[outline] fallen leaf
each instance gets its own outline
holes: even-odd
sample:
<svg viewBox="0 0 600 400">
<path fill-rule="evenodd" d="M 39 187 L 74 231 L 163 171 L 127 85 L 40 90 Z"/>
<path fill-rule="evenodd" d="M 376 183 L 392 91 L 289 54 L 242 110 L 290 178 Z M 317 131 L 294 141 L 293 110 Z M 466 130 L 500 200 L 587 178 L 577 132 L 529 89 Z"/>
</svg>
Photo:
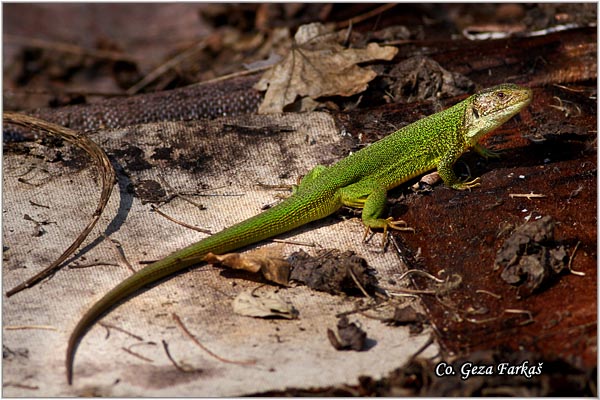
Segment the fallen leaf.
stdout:
<svg viewBox="0 0 600 400">
<path fill-rule="evenodd" d="M 205 256 L 204 261 L 211 264 L 219 264 L 234 269 L 243 270 L 255 273 L 261 272 L 264 278 L 270 281 L 286 286 L 288 285 L 290 272 L 290 264 L 281 257 L 280 245 L 272 247 L 262 248 L 252 252 L 244 253 L 230 253 L 222 255 L 216 255 L 210 252 Z"/>
<path fill-rule="evenodd" d="M 423 323 L 427 320 L 426 316 L 422 314 L 417 312 L 412 306 L 407 306 L 403 308 L 395 307 L 393 317 L 384 319 L 383 322 L 388 325 L 393 326 L 404 326 L 408 325 L 410 334 L 417 334 L 423 332 Z"/>
<path fill-rule="evenodd" d="M 295 36 L 295 42 L 287 55 L 282 61 L 266 72 L 255 86 L 257 90 L 266 91 L 265 98 L 259 109 L 259 114 L 278 113 L 283 112 L 284 107 L 295 102 L 297 98 L 309 97 L 313 99 L 326 96 L 350 96 L 365 90 L 369 82 L 376 77 L 377 73 L 368 68 L 360 68 L 357 64 L 378 59 L 385 60 L 391 60 L 397 53 L 397 48 L 390 46 L 381 46 L 375 43 L 368 44 L 366 48 L 360 49 L 353 48 L 349 50 L 338 43 L 338 35 L 329 31 L 324 25 L 316 23 L 301 26 Z"/>
<path fill-rule="evenodd" d="M 367 337 L 366 332 L 359 327 L 356 323 L 350 323 L 345 315 L 338 320 L 337 327 L 337 335 L 333 330 L 329 329 L 327 331 L 328 338 L 333 346 L 336 350 L 349 350 L 360 351 L 364 350 Z"/>
</svg>

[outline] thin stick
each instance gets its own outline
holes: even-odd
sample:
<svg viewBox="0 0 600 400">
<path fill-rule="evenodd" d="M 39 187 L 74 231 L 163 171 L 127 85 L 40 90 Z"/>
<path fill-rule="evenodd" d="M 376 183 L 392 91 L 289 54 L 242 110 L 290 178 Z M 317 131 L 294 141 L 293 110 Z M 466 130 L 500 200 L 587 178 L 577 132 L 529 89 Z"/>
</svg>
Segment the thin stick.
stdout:
<svg viewBox="0 0 600 400">
<path fill-rule="evenodd" d="M 337 29 L 345 28 L 351 25 L 355 25 L 368 19 L 378 15 L 396 6 L 396 2 L 391 4 L 385 4 L 373 10 L 345 21 L 337 23 L 336 26 Z"/>
<path fill-rule="evenodd" d="M 140 61 L 133 57 L 120 52 L 104 50 L 87 49 L 74 45 L 61 42 L 51 41 L 35 38 L 29 38 L 6 34 L 3 36 L 5 43 L 13 43 L 27 46 L 40 48 L 74 54 L 83 56 L 116 61 L 126 61 L 137 64 Z"/>
<path fill-rule="evenodd" d="M 410 269 L 412 270 L 408 270 L 402 274 L 400 274 L 402 275 L 396 279 L 400 280 L 404 280 L 403 279 L 410 274 L 412 274 L 421 275 L 434 281 L 440 283 L 444 283 L 445 281 L 430 274 L 424 271 L 419 270 L 415 269 Z"/>
<path fill-rule="evenodd" d="M 120 265 L 116 263 L 106 262 L 98 261 L 100 262 L 95 262 L 87 264 L 79 264 L 69 265 L 68 269 L 81 269 L 88 268 L 96 266 L 120 266 Z"/>
<path fill-rule="evenodd" d="M 319 245 L 313 242 L 312 243 L 308 242 L 303 242 L 290 240 L 280 239 L 272 239 L 269 241 L 276 243 L 280 243 L 294 245 L 309 247 L 316 247 Z"/>
<path fill-rule="evenodd" d="M 423 352 L 431 345 L 434 343 L 434 340 L 432 336 L 430 335 L 427 341 L 412 355 L 407 363 L 407 364 L 411 362 Z"/>
<path fill-rule="evenodd" d="M 581 276 L 585 276 L 585 273 L 581 271 L 576 271 L 571 268 L 573 259 L 574 259 L 575 254 L 581 242 L 579 241 L 578 241 L 569 259 L 568 266 L 568 268 L 569 272 L 575 275 Z"/>
<path fill-rule="evenodd" d="M 114 329 L 121 332 L 126 334 L 134 338 L 139 341 L 143 341 L 144 339 L 143 338 L 128 331 L 124 329 L 106 322 L 99 322 L 98 324 L 106 328 Z"/>
<path fill-rule="evenodd" d="M 151 205 L 152 210 L 170 221 L 175 223 L 181 226 L 203 233 L 207 234 L 212 235 L 212 233 L 209 229 L 201 228 L 196 227 L 175 219 L 172 217 L 161 211 L 157 206 L 153 205 Z"/>
<path fill-rule="evenodd" d="M 185 373 L 198 372 L 203 371 L 200 369 L 196 369 L 190 368 L 192 369 L 187 369 L 181 366 L 174 360 L 169 351 L 167 342 L 164 340 L 162 340 L 163 347 L 167 356 L 174 366 L 180 371 Z"/>
<path fill-rule="evenodd" d="M 8 382 L 7 382 L 3 384 L 3 387 L 13 387 L 21 389 L 36 390 L 40 389 L 39 388 L 38 386 L 35 386 L 18 383 Z"/>
<path fill-rule="evenodd" d="M 165 201 L 165 204 L 171 201 L 173 198 L 178 197 L 187 202 L 198 208 L 200 210 L 205 210 L 206 208 L 204 205 L 197 203 L 188 197 L 175 190 L 162 176 L 159 176 L 159 179 L 164 186 L 171 192 L 172 192 Z"/>
<path fill-rule="evenodd" d="M 504 311 L 505 313 L 520 314 L 524 314 L 528 316 L 527 320 L 521 322 L 520 325 L 524 325 L 529 324 L 534 322 L 533 316 L 531 312 L 532 311 L 527 310 L 517 309 L 505 309 Z"/>
<path fill-rule="evenodd" d="M 3 117 L 4 122 L 11 123 L 28 128 L 53 135 L 63 139 L 83 149 L 92 159 L 99 170 L 102 183 L 102 189 L 99 202 L 96 209 L 87 225 L 73 243 L 65 250 L 61 256 L 49 266 L 37 274 L 7 292 L 5 296 L 9 297 L 19 292 L 36 284 L 40 281 L 56 272 L 60 266 L 81 244 L 85 240 L 100 218 L 110 198 L 114 184 L 116 180 L 116 174 L 112 165 L 108 157 L 101 147 L 84 135 L 76 131 L 33 117 L 17 113 L 5 111 Z"/>
<path fill-rule="evenodd" d="M 14 326 L 4 326 L 3 328 L 6 330 L 23 330 L 34 329 L 45 330 L 58 331 L 57 327 L 45 325 L 16 325 Z"/>
<path fill-rule="evenodd" d="M 28 202 L 33 206 L 34 206 L 50 209 L 50 207 L 49 206 L 37 203 L 31 200 Z"/>
<path fill-rule="evenodd" d="M 370 299 L 372 299 L 372 295 L 371 297 L 366 291 L 362 285 L 359 281 L 355 274 L 352 270 L 352 268 L 348 268 L 348 271 L 351 277 L 359 289 L 363 294 L 366 297 Z"/>
<path fill-rule="evenodd" d="M 108 239 L 111 244 L 113 244 L 113 246 L 117 255 L 120 260 L 131 272 L 135 274 L 137 272 L 133 267 L 126 257 L 123 249 L 121 244 L 118 240 L 110 238 L 103 234 L 102 236 L 106 239 Z"/>
<path fill-rule="evenodd" d="M 162 75 L 168 71 L 174 68 L 185 60 L 206 47 L 206 41 L 203 40 L 186 50 L 176 55 L 145 75 L 142 79 L 125 91 L 129 95 L 133 95 L 138 93 L 142 89 Z"/>
<path fill-rule="evenodd" d="M 272 68 L 272 64 L 244 71 L 235 72 L 205 81 L 199 82 L 188 86 L 200 86 L 210 84 L 217 82 L 243 76 L 252 75 Z"/>
<path fill-rule="evenodd" d="M 502 297 L 503 296 L 494 293 L 490 291 L 482 289 L 478 289 L 477 291 L 476 289 L 476 293 L 481 293 L 489 295 L 497 299 L 501 299 Z"/>
<path fill-rule="evenodd" d="M 152 363 L 153 361 L 152 359 L 145 357 L 125 347 L 122 347 L 121 349 L 131 355 L 148 362 Z"/>
<path fill-rule="evenodd" d="M 425 290 L 413 289 L 405 288 L 393 289 L 393 291 L 387 288 L 383 287 L 381 287 L 388 291 L 388 293 L 392 296 L 401 296 L 410 295 L 410 296 L 418 294 L 436 294 L 438 290 L 431 290 L 427 289 Z"/>
<path fill-rule="evenodd" d="M 214 353 L 199 342 L 189 331 L 178 316 L 173 313 L 172 315 L 174 319 L 179 326 L 188 337 L 199 347 L 207 353 L 216 359 L 222 362 L 240 365 L 252 365 L 256 364 L 256 360 L 241 361 L 229 360 L 221 357 Z"/>
<path fill-rule="evenodd" d="M 531 200 L 533 198 L 543 198 L 547 197 L 546 195 L 533 193 L 526 194 L 522 194 L 516 193 L 518 194 L 509 194 L 509 197 L 512 198 L 526 198 L 529 200 Z"/>
</svg>

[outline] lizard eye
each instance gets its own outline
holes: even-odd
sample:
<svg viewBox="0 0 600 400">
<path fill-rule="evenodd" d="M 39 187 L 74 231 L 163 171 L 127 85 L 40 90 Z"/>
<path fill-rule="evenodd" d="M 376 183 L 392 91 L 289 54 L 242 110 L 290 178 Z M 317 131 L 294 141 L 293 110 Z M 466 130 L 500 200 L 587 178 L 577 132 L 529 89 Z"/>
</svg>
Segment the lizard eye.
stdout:
<svg viewBox="0 0 600 400">
<path fill-rule="evenodd" d="M 497 92 L 497 94 L 496 94 L 498 98 L 502 98 L 500 99 L 504 98 L 505 94 L 504 92 L 500 91 L 501 92 Z"/>
</svg>

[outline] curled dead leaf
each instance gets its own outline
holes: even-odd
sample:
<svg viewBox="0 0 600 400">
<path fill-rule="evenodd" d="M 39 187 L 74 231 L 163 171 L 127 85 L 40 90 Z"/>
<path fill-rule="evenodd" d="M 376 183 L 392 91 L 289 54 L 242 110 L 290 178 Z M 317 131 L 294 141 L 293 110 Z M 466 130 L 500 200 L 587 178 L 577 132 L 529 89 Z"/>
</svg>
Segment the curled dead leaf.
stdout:
<svg viewBox="0 0 600 400">
<path fill-rule="evenodd" d="M 348 350 L 361 351 L 366 350 L 366 346 L 367 334 L 357 323 L 349 322 L 348 318 L 344 315 L 338 320 L 337 327 L 337 333 L 331 329 L 327 329 L 327 335 L 330 342 L 335 349 L 339 351 L 342 350 Z"/>
<path fill-rule="evenodd" d="M 284 107 L 295 102 L 297 98 L 309 97 L 313 99 L 326 96 L 350 96 L 365 90 L 369 82 L 378 75 L 372 70 L 360 67 L 356 64 L 374 60 L 391 60 L 396 54 L 399 49 L 389 46 L 381 46 L 376 43 L 371 43 L 364 49 L 348 49 L 338 43 L 339 39 L 337 35 L 330 32 L 321 24 L 308 24 L 300 27 L 295 37 L 295 43 L 290 51 L 282 61 L 266 72 L 255 86 L 257 90 L 266 91 L 265 98 L 259 109 L 259 114 L 278 113 L 283 112 Z"/>
<path fill-rule="evenodd" d="M 222 255 L 216 255 L 210 252 L 205 256 L 204 261 L 213 264 L 217 264 L 234 269 L 243 270 L 255 273 L 261 272 L 264 278 L 272 282 L 282 285 L 287 286 L 289 281 L 290 269 L 290 264 L 284 259 L 281 256 L 280 246 L 274 246 L 275 248 L 269 247 L 256 250 L 252 252 L 244 253 L 230 253 Z"/>
</svg>

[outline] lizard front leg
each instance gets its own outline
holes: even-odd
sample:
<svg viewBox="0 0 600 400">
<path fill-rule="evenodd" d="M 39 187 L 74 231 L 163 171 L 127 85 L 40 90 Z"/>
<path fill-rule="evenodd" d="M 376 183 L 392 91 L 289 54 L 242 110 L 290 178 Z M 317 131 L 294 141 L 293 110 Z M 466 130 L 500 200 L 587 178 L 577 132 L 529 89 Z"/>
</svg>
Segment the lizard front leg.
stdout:
<svg viewBox="0 0 600 400">
<path fill-rule="evenodd" d="M 367 236 L 370 230 L 378 228 L 383 229 L 383 240 L 382 245 L 384 248 L 387 240 L 387 230 L 392 229 L 402 231 L 410 231 L 415 232 L 413 228 L 408 227 L 406 222 L 401 220 L 396 220 L 392 217 L 385 218 L 381 218 L 386 208 L 387 191 L 384 187 L 364 181 L 340 189 L 341 194 L 342 204 L 352 207 L 363 209 L 362 214 L 362 221 L 366 228 L 364 238 Z"/>
<path fill-rule="evenodd" d="M 463 181 L 459 180 L 453 170 L 453 165 L 462 153 L 462 149 L 450 149 L 441 158 L 437 166 L 437 170 L 440 176 L 446 185 L 457 190 L 463 190 L 470 189 L 474 187 L 480 186 L 480 178 L 478 177 L 469 181 Z"/>
<path fill-rule="evenodd" d="M 492 150 L 483 146 L 483 145 L 476 143 L 473 147 L 476 152 L 483 157 L 487 159 L 490 158 L 500 158 L 500 152 Z"/>
</svg>

